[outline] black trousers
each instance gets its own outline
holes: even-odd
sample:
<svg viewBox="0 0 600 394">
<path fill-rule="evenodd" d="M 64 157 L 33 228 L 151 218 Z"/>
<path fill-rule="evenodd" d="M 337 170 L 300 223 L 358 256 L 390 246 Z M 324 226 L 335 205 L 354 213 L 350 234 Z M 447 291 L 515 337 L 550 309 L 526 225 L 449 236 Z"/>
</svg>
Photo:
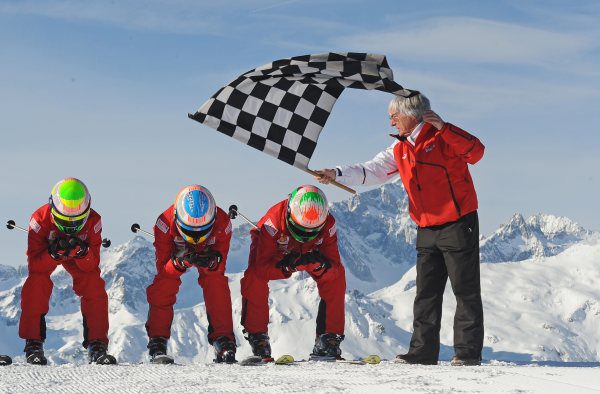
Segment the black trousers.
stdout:
<svg viewBox="0 0 600 394">
<path fill-rule="evenodd" d="M 447 280 L 449 278 L 457 303 L 454 319 L 454 344 L 455 356 L 462 358 L 480 358 L 483 345 L 483 310 L 481 296 L 479 246 L 479 225 L 476 211 L 462 217 L 457 221 L 438 226 L 419 228 L 417 234 L 417 289 L 414 305 L 413 335 L 411 339 L 409 353 L 419 359 L 428 360 L 437 360 L 439 355 L 443 295 Z"/>
</svg>

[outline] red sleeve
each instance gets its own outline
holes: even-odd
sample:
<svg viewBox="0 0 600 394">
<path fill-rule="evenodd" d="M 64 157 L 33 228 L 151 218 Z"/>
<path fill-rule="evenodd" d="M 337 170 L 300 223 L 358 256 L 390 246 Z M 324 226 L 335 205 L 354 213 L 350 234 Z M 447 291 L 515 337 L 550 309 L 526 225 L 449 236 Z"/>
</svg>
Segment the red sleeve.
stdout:
<svg viewBox="0 0 600 394">
<path fill-rule="evenodd" d="M 87 237 L 86 241 L 88 245 L 88 252 L 85 257 L 78 259 L 73 259 L 78 268 L 86 272 L 95 270 L 100 265 L 100 249 L 102 241 L 101 231 L 102 231 L 101 216 L 94 211 L 90 214 L 90 218 L 86 224 L 87 230 Z"/>
<path fill-rule="evenodd" d="M 328 223 L 322 231 L 324 231 L 324 237 L 323 242 L 318 251 L 331 263 L 332 267 L 323 275 L 323 279 L 332 278 L 337 276 L 341 262 L 338 246 L 337 231 L 334 216 L 329 215 Z"/>
<path fill-rule="evenodd" d="M 255 268 L 257 275 L 261 276 L 269 280 L 276 279 L 286 279 L 292 275 L 285 275 L 280 268 L 277 268 L 276 265 L 283 256 L 281 252 L 277 248 L 275 239 L 270 235 L 269 231 L 272 227 L 268 229 L 263 220 L 259 224 L 259 229 L 251 229 L 251 242 L 249 260 L 249 265 Z"/>
<path fill-rule="evenodd" d="M 156 257 L 156 263 L 157 273 L 165 272 L 172 276 L 179 277 L 184 273 L 176 269 L 171 262 L 171 258 L 174 251 L 174 242 L 169 230 L 172 224 L 164 214 L 158 217 L 156 224 L 153 228 L 155 253 Z"/>
<path fill-rule="evenodd" d="M 28 268 L 30 273 L 35 272 L 39 273 L 44 272 L 53 271 L 60 263 L 49 256 L 48 249 L 49 243 L 47 239 L 50 231 L 51 224 L 45 223 L 39 210 L 32 214 L 29 224 L 27 252 L 28 262 Z"/>
<path fill-rule="evenodd" d="M 485 148 L 478 138 L 450 123 L 445 123 L 440 132 L 441 137 L 457 156 L 461 157 L 464 161 L 470 164 L 476 164 L 483 156 Z"/>
<path fill-rule="evenodd" d="M 232 225 L 229 216 L 223 211 L 219 209 L 217 219 L 217 221 L 213 230 L 215 239 L 215 243 L 208 247 L 209 250 L 219 252 L 222 259 L 220 264 L 217 270 L 211 271 L 205 267 L 201 267 L 202 272 L 209 275 L 217 273 L 218 274 L 224 274 L 226 270 L 226 265 L 232 234 Z"/>
</svg>

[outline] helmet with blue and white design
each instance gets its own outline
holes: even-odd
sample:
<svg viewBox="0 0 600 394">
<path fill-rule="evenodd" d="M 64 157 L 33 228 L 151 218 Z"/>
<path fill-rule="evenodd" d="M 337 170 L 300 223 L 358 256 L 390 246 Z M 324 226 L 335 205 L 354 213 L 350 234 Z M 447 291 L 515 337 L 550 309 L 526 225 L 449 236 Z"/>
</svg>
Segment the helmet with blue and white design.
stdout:
<svg viewBox="0 0 600 394">
<path fill-rule="evenodd" d="M 200 185 L 189 185 L 180 190 L 176 198 L 174 206 L 175 212 L 175 223 L 179 232 L 186 242 L 193 244 L 198 244 L 204 242 L 211 233 L 216 217 L 217 207 L 214 199 L 211 193 L 204 187 Z"/>
</svg>

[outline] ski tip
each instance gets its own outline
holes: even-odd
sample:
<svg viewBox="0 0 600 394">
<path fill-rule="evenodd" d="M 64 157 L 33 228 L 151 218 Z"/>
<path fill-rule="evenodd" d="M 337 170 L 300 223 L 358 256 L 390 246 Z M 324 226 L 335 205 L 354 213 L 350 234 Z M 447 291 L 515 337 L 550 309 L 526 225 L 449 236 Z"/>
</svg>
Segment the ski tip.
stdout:
<svg viewBox="0 0 600 394">
<path fill-rule="evenodd" d="M 381 362 L 381 358 L 377 355 L 370 355 L 370 356 L 363 358 L 362 361 L 368 364 L 378 364 Z"/>
<path fill-rule="evenodd" d="M 275 361 L 276 366 L 277 365 L 281 365 L 290 364 L 294 362 L 295 361 L 293 356 L 289 355 L 284 355 L 280 357 Z"/>
</svg>

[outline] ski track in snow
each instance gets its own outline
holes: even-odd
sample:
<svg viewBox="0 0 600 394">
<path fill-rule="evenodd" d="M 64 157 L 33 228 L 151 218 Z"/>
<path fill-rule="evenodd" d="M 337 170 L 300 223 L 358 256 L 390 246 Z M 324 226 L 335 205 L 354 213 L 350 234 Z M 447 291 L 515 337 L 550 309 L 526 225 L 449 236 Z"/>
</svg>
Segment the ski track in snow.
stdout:
<svg viewBox="0 0 600 394">
<path fill-rule="evenodd" d="M 110 393 L 187 392 L 263 393 L 274 392 L 367 392 L 446 393 L 499 392 L 564 393 L 568 392 L 587 393 L 600 393 L 600 366 L 580 367 L 550 367 L 489 364 L 479 367 L 452 367 L 445 363 L 438 366 L 420 366 L 400 365 L 385 361 L 376 366 L 320 363 L 309 362 L 301 365 L 281 366 L 274 365 L 242 367 L 237 365 L 195 364 L 163 366 L 144 364 L 123 364 L 118 366 L 64 365 L 40 367 L 19 363 L 1 369 L 0 393 Z"/>
</svg>

